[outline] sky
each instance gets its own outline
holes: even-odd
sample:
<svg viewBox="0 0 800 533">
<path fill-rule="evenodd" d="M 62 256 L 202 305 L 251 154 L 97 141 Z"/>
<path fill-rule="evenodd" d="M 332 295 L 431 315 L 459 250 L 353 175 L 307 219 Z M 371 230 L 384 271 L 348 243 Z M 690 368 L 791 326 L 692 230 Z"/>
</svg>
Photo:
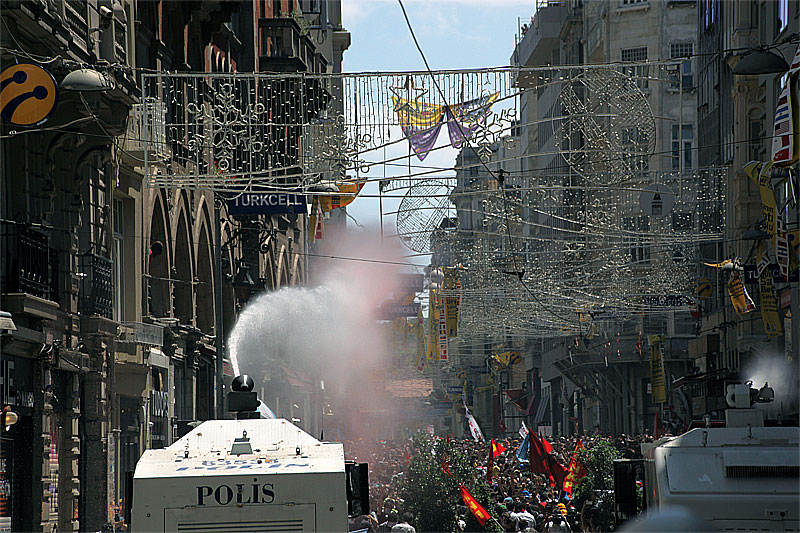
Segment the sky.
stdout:
<svg viewBox="0 0 800 533">
<path fill-rule="evenodd" d="M 403 0 L 415 34 L 432 70 L 506 66 L 513 52 L 520 18 L 523 22 L 530 19 L 535 9 L 533 1 L 501 0 Z M 351 45 L 344 55 L 343 71 L 351 72 L 425 70 L 425 66 L 414 44 L 397 0 L 342 0 L 342 24 L 351 34 Z M 347 207 L 349 215 L 364 227 L 377 227 L 380 223 L 380 207 L 376 182 L 370 182 L 363 190 L 358 199 Z M 384 198 L 383 205 L 384 219 L 384 234 L 388 236 L 395 234 L 395 215 L 403 190 L 386 193 L 395 198 Z M 424 162 L 425 165 L 452 167 L 457 153 L 455 149 L 448 148 L 432 152 Z M 375 165 L 370 170 L 369 177 L 391 176 L 395 172 L 401 172 L 403 168 Z M 409 261 L 422 265 L 428 264 L 429 256 L 409 257 Z M 366 160 L 381 160 L 384 154 L 367 154 Z M 402 152 L 394 154 L 387 150 L 387 158 L 407 152 L 407 147 L 396 147 Z M 441 135 L 437 147 L 446 144 L 447 134 Z M 391 136 L 400 135 L 399 128 Z"/>
</svg>

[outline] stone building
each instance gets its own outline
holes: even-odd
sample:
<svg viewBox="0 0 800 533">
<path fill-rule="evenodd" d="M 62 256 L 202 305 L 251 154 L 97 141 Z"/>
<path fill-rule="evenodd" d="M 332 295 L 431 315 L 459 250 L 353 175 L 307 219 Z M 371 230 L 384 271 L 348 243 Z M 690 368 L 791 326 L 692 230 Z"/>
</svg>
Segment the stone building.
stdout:
<svg viewBox="0 0 800 533">
<path fill-rule="evenodd" d="M 800 5 L 788 0 L 761 2 L 697 1 L 699 54 L 696 59 L 698 78 L 698 160 L 701 165 L 718 165 L 726 168 L 727 218 L 725 240 L 706 245 L 703 256 L 713 258 L 738 258 L 745 269 L 754 268 L 759 243 L 770 251 L 770 272 L 779 270 L 766 226 L 759 187 L 745 174 L 744 168 L 750 161 L 769 161 L 772 157 L 775 112 L 780 93 L 789 79 L 785 69 L 749 75 L 735 73 L 736 66 L 754 49 L 765 46 L 790 64 L 797 48 L 800 28 Z M 778 335 L 767 335 L 760 312 L 762 300 L 758 279 L 746 278 L 745 287 L 755 302 L 756 311 L 740 316 L 732 308 L 726 287 L 730 274 L 706 267 L 700 274 L 713 285 L 713 294 L 703 302 L 704 312 L 697 339 L 688 346 L 696 371 L 684 378 L 686 394 L 691 398 L 693 415 L 723 419 L 725 406 L 725 385 L 731 381 L 751 379 L 779 379 L 775 406 L 771 410 L 771 417 L 798 419 L 798 392 L 790 387 L 798 377 L 798 320 L 798 281 L 794 275 L 789 280 L 777 276 L 773 281 L 782 333 Z M 798 164 L 772 170 L 770 179 L 778 210 L 789 231 L 797 231 L 799 226 L 797 200 Z M 762 363 L 774 367 L 773 378 L 757 370 Z"/>
<path fill-rule="evenodd" d="M 632 77 L 655 118 L 654 129 L 647 139 L 635 138 L 642 133 L 620 131 L 617 142 L 649 143 L 651 156 L 645 157 L 633 171 L 643 182 L 675 179 L 667 177 L 691 173 L 696 166 L 694 154 L 696 124 L 695 63 L 692 58 L 696 42 L 696 11 L 694 2 L 634 0 L 607 0 L 587 2 L 571 0 L 538 3 L 535 15 L 523 26 L 511 60 L 517 66 L 564 68 L 579 65 L 621 64 L 615 70 Z M 623 318 L 615 315 L 616 311 L 594 311 L 593 322 L 601 324 L 602 332 L 585 332 L 572 337 L 561 335 L 531 339 L 526 350 L 528 369 L 537 374 L 537 404 L 546 406 L 529 423 L 549 425 L 556 434 L 598 430 L 607 433 L 636 433 L 653 428 L 654 414 L 659 407 L 650 400 L 650 364 L 638 354 L 643 333 L 646 353 L 647 334 L 665 334 L 667 374 L 682 374 L 686 366 L 687 344 L 695 329 L 688 312 L 673 311 L 639 314 Z M 522 232 L 539 253 L 559 257 L 563 254 L 560 241 L 571 232 L 584 230 L 579 222 L 586 207 L 583 176 L 577 169 L 567 148 L 580 151 L 586 135 L 572 136 L 572 145 L 565 147 L 566 118 L 570 113 L 563 102 L 564 84 L 537 81 L 537 76 L 520 76 L 519 85 L 530 89 L 521 94 L 520 135 L 523 147 L 523 171 L 552 178 L 554 186 L 565 187 L 557 203 L 541 207 L 527 202 Z M 644 275 L 658 258 L 649 244 L 632 242 L 618 260 L 627 263 L 632 273 Z M 649 221 L 637 203 L 621 204 L 625 232 L 649 231 Z M 654 62 L 675 59 L 668 83 L 654 81 L 666 76 Z M 610 158 L 608 162 L 593 165 L 600 171 L 614 171 L 614 151 L 596 156 Z M 601 255 L 580 260 L 601 268 L 608 259 Z M 603 350 L 617 354 L 607 358 Z"/>
<path fill-rule="evenodd" d="M 14 531 L 92 531 L 101 529 L 128 500 L 128 479 L 144 449 L 167 446 L 193 422 L 216 417 L 220 389 L 216 386 L 218 341 L 234 325 L 237 312 L 254 293 L 306 282 L 305 219 L 300 215 L 218 216 L 211 191 L 146 188 L 142 123 L 147 112 L 172 121 L 187 102 L 148 93 L 142 102 L 143 74 L 156 71 L 207 72 L 333 72 L 339 69 L 350 36 L 341 26 L 340 3 L 290 0 L 187 2 L 123 0 L 13 0 L 0 3 L 2 21 L 0 67 L 4 70 L 16 63 L 34 63 L 49 72 L 58 88 L 58 98 L 33 123 L 16 122 L 5 108 L 0 133 L 1 290 L 2 406 L 19 414 L 19 422 L 2 432 L 2 483 L 9 488 L 0 511 L 0 524 Z M 160 155 L 166 164 L 176 164 L 186 138 L 164 136 Z M 272 148 L 297 159 L 297 148 L 285 143 Z M 286 34 L 299 46 L 278 47 L 275 40 Z M 222 249 L 221 274 L 215 263 L 215 249 Z"/>
</svg>

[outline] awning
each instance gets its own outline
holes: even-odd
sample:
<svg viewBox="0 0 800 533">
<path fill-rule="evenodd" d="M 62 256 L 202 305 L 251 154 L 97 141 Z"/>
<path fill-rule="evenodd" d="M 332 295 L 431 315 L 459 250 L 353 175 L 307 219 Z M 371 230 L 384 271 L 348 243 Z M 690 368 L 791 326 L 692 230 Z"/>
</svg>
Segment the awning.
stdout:
<svg viewBox="0 0 800 533">
<path fill-rule="evenodd" d="M 166 355 L 158 348 L 151 346 L 150 351 L 149 361 L 151 366 L 157 367 L 169 370 L 169 357 Z"/>
<path fill-rule="evenodd" d="M 0 331 L 4 331 L 8 332 L 12 331 L 16 331 L 17 329 L 13 320 L 11 313 L 4 311 L 0 311 Z"/>
</svg>

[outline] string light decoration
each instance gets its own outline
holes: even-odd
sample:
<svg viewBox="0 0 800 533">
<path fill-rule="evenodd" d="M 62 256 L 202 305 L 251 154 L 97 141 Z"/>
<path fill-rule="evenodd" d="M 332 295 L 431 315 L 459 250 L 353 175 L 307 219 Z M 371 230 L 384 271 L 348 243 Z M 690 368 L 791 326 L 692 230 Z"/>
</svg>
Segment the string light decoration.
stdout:
<svg viewBox="0 0 800 533">
<path fill-rule="evenodd" d="M 404 196 L 397 214 L 397 236 L 414 252 L 431 253 L 438 266 L 459 266 L 462 330 L 477 335 L 575 334 L 604 321 L 625 319 L 639 313 L 662 313 L 687 309 L 686 297 L 691 296 L 699 246 L 721 240 L 724 227 L 724 168 L 683 168 L 672 163 L 682 157 L 659 135 L 682 118 L 655 116 L 649 104 L 667 83 L 678 99 L 682 97 L 674 61 L 657 62 L 534 68 L 505 68 L 426 72 L 331 74 L 143 74 L 141 130 L 147 186 L 197 188 L 226 191 L 295 189 L 352 174 L 382 182 L 382 192 L 401 191 Z M 426 155 L 454 147 L 473 159 L 445 166 Z M 451 138 L 424 145 L 415 135 L 435 135 L 445 123 Z M 523 100 L 536 93 L 538 111 L 520 113 Z M 438 119 L 430 124 L 419 118 L 429 111 Z M 469 129 L 450 128 L 452 120 L 463 121 Z M 513 153 L 503 148 L 513 145 L 525 148 Z"/>
</svg>

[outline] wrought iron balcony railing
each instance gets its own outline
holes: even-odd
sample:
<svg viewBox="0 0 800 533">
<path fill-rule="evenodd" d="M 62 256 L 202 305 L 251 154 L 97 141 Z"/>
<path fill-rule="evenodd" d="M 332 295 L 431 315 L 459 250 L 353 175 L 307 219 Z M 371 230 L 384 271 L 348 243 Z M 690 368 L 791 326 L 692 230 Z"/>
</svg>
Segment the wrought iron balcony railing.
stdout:
<svg viewBox="0 0 800 533">
<path fill-rule="evenodd" d="M 291 72 L 303 72 L 308 71 L 310 66 L 313 66 L 315 49 L 309 38 L 303 34 L 297 22 L 291 18 L 265 18 L 259 20 L 259 40 L 260 44 L 259 57 L 259 66 L 262 71 Z"/>
<path fill-rule="evenodd" d="M 112 260 L 93 254 L 79 256 L 79 271 L 82 278 L 79 305 L 80 313 L 87 316 L 96 315 L 108 318 L 113 318 L 113 293 L 112 270 Z"/>
<path fill-rule="evenodd" d="M 52 301 L 57 301 L 57 289 L 58 255 L 49 245 L 49 237 L 45 234 L 22 225 L 4 225 L 5 247 L 5 267 L 3 283 L 3 292 L 10 293 L 23 293 L 28 294 Z"/>
</svg>

